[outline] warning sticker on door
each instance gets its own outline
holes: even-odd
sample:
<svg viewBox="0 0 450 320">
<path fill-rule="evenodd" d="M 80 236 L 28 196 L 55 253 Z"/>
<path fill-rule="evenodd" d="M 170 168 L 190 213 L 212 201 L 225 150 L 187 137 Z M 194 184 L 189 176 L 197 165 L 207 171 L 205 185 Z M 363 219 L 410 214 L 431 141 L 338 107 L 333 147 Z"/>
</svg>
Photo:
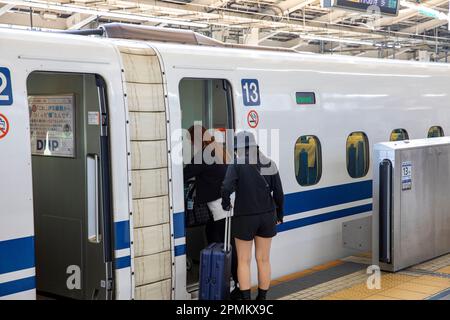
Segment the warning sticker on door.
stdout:
<svg viewBox="0 0 450 320">
<path fill-rule="evenodd" d="M 411 161 L 405 161 L 407 162 L 402 162 L 402 190 L 410 190 L 412 186 L 412 165 Z"/>
<path fill-rule="evenodd" d="M 4 138 L 8 133 L 10 128 L 8 119 L 2 114 L 0 114 L 0 140 Z"/>
<path fill-rule="evenodd" d="M 254 110 L 250 110 L 247 116 L 247 122 L 249 126 L 249 127 L 254 128 L 258 127 L 259 119 L 258 113 Z"/>
<path fill-rule="evenodd" d="M 55 156 L 62 157 L 75 157 L 75 140 L 74 142 L 75 130 L 74 94 L 68 94 L 66 95 L 42 96 L 29 96 L 28 100 L 29 104 L 30 114 L 31 148 L 33 155 Z"/>
<path fill-rule="evenodd" d="M 91 125 L 100 125 L 100 113 L 98 112 L 93 111 L 89 111 L 88 114 L 88 124 Z"/>
</svg>

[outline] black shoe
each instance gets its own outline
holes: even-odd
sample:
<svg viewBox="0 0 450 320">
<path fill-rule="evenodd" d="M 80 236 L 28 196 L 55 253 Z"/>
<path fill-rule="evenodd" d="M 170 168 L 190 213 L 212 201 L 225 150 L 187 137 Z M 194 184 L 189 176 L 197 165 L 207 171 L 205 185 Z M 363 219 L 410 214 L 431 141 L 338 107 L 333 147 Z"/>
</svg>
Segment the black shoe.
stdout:
<svg viewBox="0 0 450 320">
<path fill-rule="evenodd" d="M 241 296 L 241 300 L 251 300 L 251 290 L 249 289 L 245 290 L 240 290 Z"/>
<path fill-rule="evenodd" d="M 268 290 L 265 290 L 258 288 L 258 294 L 256 298 L 256 300 L 262 301 L 267 299 L 266 298 L 266 297 Z"/>
<path fill-rule="evenodd" d="M 242 300 L 242 297 L 240 289 L 236 286 L 232 291 L 230 294 L 230 299 L 233 300 Z"/>
</svg>

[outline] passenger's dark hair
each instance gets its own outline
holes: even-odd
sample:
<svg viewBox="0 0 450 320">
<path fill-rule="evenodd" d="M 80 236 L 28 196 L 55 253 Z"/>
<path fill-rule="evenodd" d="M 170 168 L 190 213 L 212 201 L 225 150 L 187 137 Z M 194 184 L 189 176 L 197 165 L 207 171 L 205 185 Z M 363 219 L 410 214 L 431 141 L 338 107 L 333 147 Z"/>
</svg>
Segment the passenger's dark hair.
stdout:
<svg viewBox="0 0 450 320">
<path fill-rule="evenodd" d="M 191 143 L 194 144 L 195 142 L 195 132 L 201 131 L 201 136 L 202 142 L 201 140 L 202 152 L 208 147 L 212 147 L 215 153 L 214 155 L 217 160 L 221 160 L 223 164 L 230 163 L 230 157 L 226 150 L 222 144 L 216 142 L 214 136 L 210 134 L 206 128 L 200 125 L 192 125 L 188 130 L 191 139 Z"/>
</svg>

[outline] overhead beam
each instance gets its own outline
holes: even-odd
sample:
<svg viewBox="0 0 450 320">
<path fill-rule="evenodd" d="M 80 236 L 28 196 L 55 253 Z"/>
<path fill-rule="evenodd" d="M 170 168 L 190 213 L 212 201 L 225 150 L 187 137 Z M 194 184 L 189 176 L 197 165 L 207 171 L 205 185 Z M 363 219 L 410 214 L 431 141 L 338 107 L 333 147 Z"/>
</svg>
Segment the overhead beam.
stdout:
<svg viewBox="0 0 450 320">
<path fill-rule="evenodd" d="M 315 19 L 314 20 L 314 21 L 328 23 L 334 23 L 338 22 L 342 20 L 346 17 L 352 14 L 356 14 L 353 12 L 351 12 L 339 9 L 333 9 L 331 12 Z"/>
<path fill-rule="evenodd" d="M 406 49 L 397 50 L 399 51 L 394 51 L 385 58 L 389 59 L 400 59 L 401 56 L 410 54 L 410 48 L 404 48 Z"/>
<path fill-rule="evenodd" d="M 60 12 L 76 13 L 101 16 L 118 19 L 118 20 L 122 19 L 127 20 L 144 22 L 165 23 L 169 23 L 174 25 L 194 27 L 207 27 L 207 24 L 197 23 L 189 21 L 166 18 L 161 18 L 152 16 L 137 14 L 118 12 L 103 10 L 95 8 L 81 7 L 70 5 L 66 5 L 62 4 L 58 5 L 34 1 L 14 0 L 0 0 L 0 3 L 9 4 L 14 4 L 17 6 L 22 6 Z"/>
<path fill-rule="evenodd" d="M 7 4 L 3 6 L 0 9 L 0 16 L 1 16 L 6 13 L 10 10 L 14 8 L 15 6 L 15 4 Z"/>
<path fill-rule="evenodd" d="M 279 8 L 283 10 L 283 14 L 286 15 L 301 9 L 317 1 L 318 0 L 287 0 L 281 2 L 277 5 Z"/>
<path fill-rule="evenodd" d="M 426 31 L 432 29 L 439 27 L 443 25 L 448 24 L 448 20 L 441 20 L 433 19 L 428 21 L 400 30 L 400 32 L 409 33 L 421 34 Z"/>
<path fill-rule="evenodd" d="M 99 17 L 95 15 L 92 15 L 70 26 L 68 26 L 68 30 L 78 30 L 85 26 L 94 21 Z"/>
<path fill-rule="evenodd" d="M 263 42 L 280 33 L 282 33 L 282 30 L 278 31 L 272 32 L 259 39 L 257 42 L 257 44 L 261 44 Z M 253 27 L 252 29 L 254 29 Z"/>
<path fill-rule="evenodd" d="M 355 55 L 355 56 L 360 57 L 366 57 L 377 58 L 378 56 L 378 50 L 368 50 L 370 51 L 365 51 Z"/>
<path fill-rule="evenodd" d="M 30 13 L 9 12 L 0 16 L 0 24 L 11 26 L 15 26 L 30 27 Z M 33 14 L 33 28 L 50 29 L 66 29 L 66 19 L 62 18 L 58 18 L 55 20 L 45 20 L 38 14 Z"/>
<path fill-rule="evenodd" d="M 337 32 L 339 37 L 349 38 L 366 38 L 370 36 L 380 36 L 390 39 L 409 41 L 420 38 L 421 41 L 435 42 L 435 38 L 428 36 L 417 36 L 394 32 L 387 33 L 383 30 L 374 30 L 357 26 L 338 25 L 332 22 L 344 19 L 349 14 L 354 15 L 359 13 L 348 13 L 343 10 L 335 10 L 315 20 L 304 20 L 293 18 L 288 20 L 276 21 L 260 19 L 265 14 L 239 12 L 226 8 L 210 11 L 205 11 L 206 7 L 187 5 L 178 5 L 166 3 L 156 0 L 145 0 L 139 1 L 139 13 L 132 13 L 120 8 L 108 10 L 101 7 L 84 8 L 73 5 L 55 5 L 50 2 L 45 2 L 36 0 L 24 1 L 0 0 L 0 3 L 15 4 L 16 8 L 27 8 L 34 7 L 43 11 L 67 12 L 72 14 L 77 13 L 82 17 L 77 22 L 71 21 L 71 26 L 91 16 L 102 16 L 113 21 L 125 21 L 147 23 L 171 24 L 171 20 L 176 24 L 203 29 L 209 26 L 213 28 L 237 28 L 244 30 L 251 28 L 257 28 L 261 30 L 283 30 L 298 34 L 321 33 L 325 36 L 329 36 L 331 32 Z M 449 0 L 430 0 L 427 4 L 441 3 Z M 443 43 L 450 43 L 450 41 L 443 38 L 436 39 Z M 263 43 L 272 43 L 276 42 L 268 39 Z M 131 1 L 124 1 L 125 4 L 132 3 Z M 69 26 L 65 23 L 63 29 Z M 175 20 L 178 15 L 180 20 Z"/>
</svg>

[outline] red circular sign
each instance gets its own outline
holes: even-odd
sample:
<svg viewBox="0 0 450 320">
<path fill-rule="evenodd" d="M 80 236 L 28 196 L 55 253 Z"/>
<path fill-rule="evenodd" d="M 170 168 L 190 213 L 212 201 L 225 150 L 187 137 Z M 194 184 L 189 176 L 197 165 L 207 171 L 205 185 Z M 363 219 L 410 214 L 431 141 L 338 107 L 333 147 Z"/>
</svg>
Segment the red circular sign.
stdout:
<svg viewBox="0 0 450 320">
<path fill-rule="evenodd" d="M 2 114 L 0 114 L 0 139 L 4 138 L 7 135 L 9 131 L 9 122 L 7 118 Z"/>
<path fill-rule="evenodd" d="M 254 110 L 250 110 L 247 116 L 247 121 L 248 125 L 252 128 L 256 128 L 258 125 L 259 121 L 259 117 L 258 113 Z"/>
</svg>

